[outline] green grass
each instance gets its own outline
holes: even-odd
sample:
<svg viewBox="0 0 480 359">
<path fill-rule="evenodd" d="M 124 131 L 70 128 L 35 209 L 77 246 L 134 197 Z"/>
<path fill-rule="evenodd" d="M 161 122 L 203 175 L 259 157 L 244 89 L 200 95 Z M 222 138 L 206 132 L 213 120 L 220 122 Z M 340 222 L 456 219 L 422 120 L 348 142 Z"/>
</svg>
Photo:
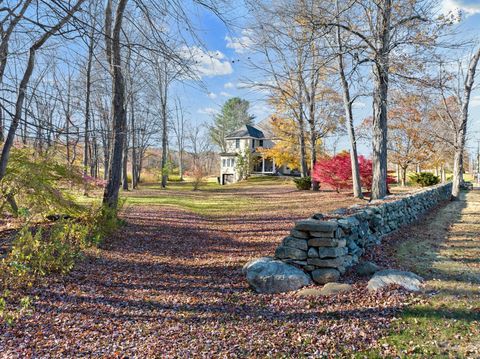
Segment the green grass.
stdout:
<svg viewBox="0 0 480 359">
<path fill-rule="evenodd" d="M 168 191 L 159 192 L 156 196 L 141 197 L 133 195 L 126 197 L 126 205 L 151 205 L 174 206 L 194 212 L 198 214 L 207 215 L 213 214 L 227 210 L 231 212 L 233 211 L 238 212 L 247 207 L 254 204 L 252 201 L 244 197 L 235 196 L 227 197 L 219 195 L 215 196 L 197 196 L 199 197 L 177 195 L 173 196 L 169 195 Z"/>
<path fill-rule="evenodd" d="M 169 181 L 166 189 L 161 188 L 160 183 L 142 184 L 139 191 L 121 192 L 121 198 L 125 199 L 125 206 L 140 205 L 169 206 L 175 206 L 205 216 L 215 216 L 227 212 L 240 214 L 246 210 L 255 211 L 270 205 L 275 207 L 275 203 L 260 203 L 253 197 L 247 193 L 259 190 L 264 191 L 271 187 L 283 187 L 296 189 L 291 178 L 268 176 L 257 176 L 234 184 L 222 186 L 217 183 L 215 178 L 210 178 L 202 185 L 198 191 L 193 191 L 192 184 L 187 177 L 184 181 Z M 78 192 L 76 199 L 83 204 L 94 204 L 101 201 L 101 193 L 97 192 L 87 197 Z"/>
<path fill-rule="evenodd" d="M 480 357 L 480 223 L 479 219 L 480 209 L 480 194 L 477 190 L 467 193 L 467 201 L 454 202 L 441 209 L 436 217 L 417 233 L 413 232 L 411 236 L 400 244 L 397 249 L 397 259 L 409 269 L 427 278 L 426 294 L 404 310 L 398 320 L 394 321 L 389 333 L 381 343 L 383 349 L 360 354 L 359 357 L 378 357 L 390 353 L 403 358 L 416 357 L 420 358 L 441 357 Z"/>
<path fill-rule="evenodd" d="M 125 193 L 126 205 L 167 205 L 176 206 L 193 212 L 201 215 L 210 216 L 225 213 L 226 210 L 230 213 L 240 213 L 246 210 L 255 211 L 260 205 L 265 207 L 265 203 L 260 203 L 251 196 L 245 195 L 245 192 L 253 189 L 265 189 L 269 186 L 290 186 L 294 189 L 293 183 L 290 178 L 266 177 L 252 177 L 245 181 L 239 182 L 234 184 L 222 186 L 215 182 L 210 181 L 202 185 L 199 191 L 193 191 L 191 183 L 187 181 L 181 182 L 169 182 L 166 189 L 162 189 L 159 184 L 146 185 L 142 186 L 142 191 L 138 192 Z"/>
</svg>

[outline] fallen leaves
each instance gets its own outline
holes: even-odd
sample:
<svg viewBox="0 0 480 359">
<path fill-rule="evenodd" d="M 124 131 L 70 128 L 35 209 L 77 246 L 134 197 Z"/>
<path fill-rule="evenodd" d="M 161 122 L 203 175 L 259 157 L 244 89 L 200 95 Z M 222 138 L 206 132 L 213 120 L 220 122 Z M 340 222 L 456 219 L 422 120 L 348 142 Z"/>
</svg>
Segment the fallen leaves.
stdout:
<svg viewBox="0 0 480 359">
<path fill-rule="evenodd" d="M 171 206 L 131 206 L 124 215 L 127 224 L 103 245 L 103 249 L 87 251 L 85 259 L 65 278 L 51 277 L 46 285 L 34 291 L 38 298 L 34 315 L 25 318 L 14 327 L 1 326 L 0 352 L 7 357 L 73 357 L 84 356 L 107 357 L 166 357 L 324 356 L 338 354 L 346 355 L 377 345 L 379 338 L 389 329 L 391 320 L 410 296 L 399 290 L 370 294 L 362 281 L 355 282 L 353 291 L 342 295 L 312 299 L 297 298 L 294 293 L 274 295 L 259 295 L 250 290 L 241 271 L 242 265 L 252 258 L 272 254 L 280 239 L 288 233 L 293 221 L 322 210 L 322 205 L 330 210 L 341 195 L 319 194 L 317 203 L 298 203 L 298 191 L 273 192 L 269 189 L 255 191 L 256 207 L 238 214 L 226 211 L 215 216 L 205 217 Z M 279 202 L 273 207 L 270 200 Z"/>
</svg>

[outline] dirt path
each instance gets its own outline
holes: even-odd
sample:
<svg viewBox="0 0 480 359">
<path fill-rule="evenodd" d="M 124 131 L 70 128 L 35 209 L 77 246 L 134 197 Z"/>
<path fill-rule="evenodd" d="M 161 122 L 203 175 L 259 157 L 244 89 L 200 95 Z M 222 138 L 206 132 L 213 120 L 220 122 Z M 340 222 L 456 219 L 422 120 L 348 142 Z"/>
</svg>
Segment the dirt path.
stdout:
<svg viewBox="0 0 480 359">
<path fill-rule="evenodd" d="M 91 251 L 69 276 L 59 279 L 51 278 L 39 292 L 35 312 L 13 327 L 1 327 L 0 352 L 2 357 L 111 357 L 120 356 L 141 357 L 180 357 L 217 356 L 242 357 L 248 355 L 293 355 L 308 354 L 317 356 L 334 352 L 349 353 L 375 344 L 404 298 L 402 293 L 395 291 L 380 295 L 367 294 L 362 283 L 355 284 L 355 290 L 347 295 L 313 300 L 295 298 L 293 293 L 277 295 L 257 295 L 248 288 L 240 269 L 248 259 L 272 253 L 280 238 L 287 233 L 293 219 L 283 213 L 255 213 L 209 219 L 169 206 L 133 206 L 126 212 L 127 225 L 100 250 Z"/>
</svg>

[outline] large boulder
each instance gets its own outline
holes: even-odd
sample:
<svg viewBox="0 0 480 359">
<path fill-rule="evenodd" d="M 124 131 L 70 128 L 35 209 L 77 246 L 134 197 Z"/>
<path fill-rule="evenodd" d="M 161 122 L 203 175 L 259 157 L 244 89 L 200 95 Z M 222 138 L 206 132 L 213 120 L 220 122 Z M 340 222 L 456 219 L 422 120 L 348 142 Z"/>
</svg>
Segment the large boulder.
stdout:
<svg viewBox="0 0 480 359">
<path fill-rule="evenodd" d="M 423 278 L 411 272 L 402 271 L 389 269 L 390 270 L 383 270 L 376 272 L 374 276 L 369 280 L 367 288 L 371 291 L 375 291 L 386 287 L 390 285 L 398 285 L 408 290 L 413 291 L 420 291 L 422 284 Z"/>
<path fill-rule="evenodd" d="M 312 283 L 310 276 L 301 270 L 293 266 L 270 257 L 263 257 L 249 262 L 243 267 L 243 271 L 249 284 L 259 293 L 279 293 L 297 290 Z"/>
</svg>

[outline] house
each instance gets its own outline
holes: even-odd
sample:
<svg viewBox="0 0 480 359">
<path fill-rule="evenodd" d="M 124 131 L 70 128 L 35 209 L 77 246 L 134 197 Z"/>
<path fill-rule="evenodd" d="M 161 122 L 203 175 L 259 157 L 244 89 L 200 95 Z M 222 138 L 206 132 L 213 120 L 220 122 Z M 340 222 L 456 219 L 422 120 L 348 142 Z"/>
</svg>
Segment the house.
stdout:
<svg viewBox="0 0 480 359">
<path fill-rule="evenodd" d="M 226 151 L 220 154 L 220 184 L 234 183 L 242 179 L 241 169 L 238 162 L 245 158 L 251 158 L 252 166 L 251 174 L 266 175 L 272 175 L 278 173 L 283 174 L 286 169 L 282 167 L 277 167 L 273 160 L 264 156 L 260 149 L 265 148 L 272 148 L 275 143 L 269 127 L 269 123 L 267 119 L 255 126 L 249 125 L 245 125 L 225 137 L 226 143 Z"/>
</svg>

